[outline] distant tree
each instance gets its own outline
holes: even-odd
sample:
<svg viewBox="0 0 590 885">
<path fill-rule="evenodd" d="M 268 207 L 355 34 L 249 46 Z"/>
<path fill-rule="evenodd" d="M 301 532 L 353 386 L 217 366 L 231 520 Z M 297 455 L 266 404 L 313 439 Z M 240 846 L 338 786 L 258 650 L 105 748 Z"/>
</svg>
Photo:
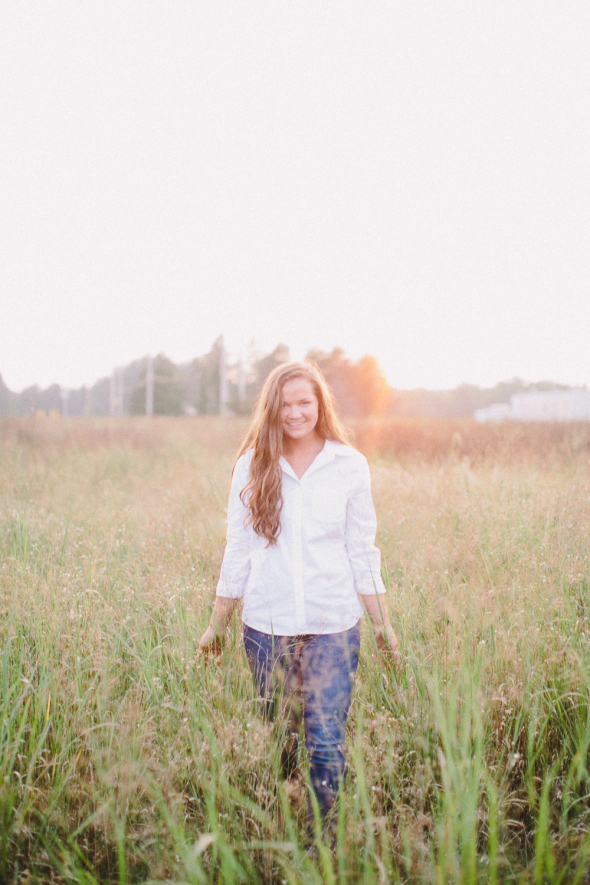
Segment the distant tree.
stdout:
<svg viewBox="0 0 590 885">
<path fill-rule="evenodd" d="M 109 414 L 110 386 L 109 378 L 101 378 L 93 385 L 90 391 L 90 414 L 97 416 L 105 416 Z"/>
<path fill-rule="evenodd" d="M 354 387 L 356 391 L 357 408 L 359 417 L 367 417 L 372 416 L 383 417 L 387 411 L 392 391 L 390 386 L 383 374 L 376 358 L 366 354 L 354 364 L 352 374 Z"/>
<path fill-rule="evenodd" d="M 189 362 L 178 366 L 177 368 L 179 380 L 181 382 L 183 391 L 183 410 L 189 414 L 199 414 L 201 409 L 201 392 L 203 384 L 202 357 L 197 357 Z"/>
<path fill-rule="evenodd" d="M 316 362 L 323 373 L 334 394 L 340 413 L 347 417 L 384 416 L 389 408 L 393 391 L 383 374 L 375 357 L 366 355 L 354 363 L 345 354 L 342 348 L 336 347 L 329 354 L 318 350 L 308 351 L 307 358 Z"/>
<path fill-rule="evenodd" d="M 163 354 L 159 354 L 154 360 L 154 415 L 179 415 L 183 413 L 183 401 L 182 388 L 175 364 Z M 130 414 L 145 415 L 146 379 L 146 369 L 144 360 L 144 367 L 140 378 L 131 394 L 129 405 Z"/>
<path fill-rule="evenodd" d="M 277 366 L 290 360 L 290 354 L 288 346 L 280 343 L 271 353 L 263 355 L 258 352 L 253 341 L 250 346 L 248 359 L 228 366 L 229 408 L 233 413 L 245 415 L 250 413 L 262 389 L 263 384 L 271 371 Z M 240 386 L 242 390 L 242 397 L 240 397 Z"/>
<path fill-rule="evenodd" d="M 39 409 L 43 407 L 41 404 L 42 390 L 38 385 L 31 385 L 20 392 L 18 399 L 18 413 L 22 415 L 33 414 Z M 60 403 L 58 398 L 55 408 L 59 408 Z"/>
<path fill-rule="evenodd" d="M 55 412 L 60 413 L 62 405 L 61 392 L 60 385 L 54 384 L 43 390 L 37 385 L 33 385 L 25 389 L 16 395 L 15 404 L 16 405 L 15 412 L 21 415 L 27 415 L 34 414 L 39 410 L 43 410 L 47 412 Z"/>
<path fill-rule="evenodd" d="M 221 349 L 223 345 L 223 339 L 221 335 L 213 344 L 209 352 L 177 367 L 178 379 L 182 388 L 182 399 L 183 411 L 202 415 L 219 413 L 219 398 Z"/>
<path fill-rule="evenodd" d="M 342 348 L 337 347 L 328 353 L 317 349 L 311 350 L 307 353 L 306 358 L 316 363 L 322 372 L 334 394 L 340 414 L 352 417 L 357 413 L 356 395 L 352 378 L 353 370 L 353 363 L 345 354 Z"/>
<path fill-rule="evenodd" d="M 16 409 L 17 403 L 16 403 L 18 395 L 12 392 L 5 383 L 1 375 L 0 376 L 0 414 L 12 414 Z"/>
<path fill-rule="evenodd" d="M 252 379 L 248 390 L 250 402 L 253 404 L 260 392 L 266 379 L 272 370 L 282 363 L 289 362 L 290 358 L 290 351 L 288 346 L 280 343 L 271 353 L 254 359 L 252 367 Z"/>
<path fill-rule="evenodd" d="M 475 409 L 488 406 L 495 403 L 509 403 L 513 394 L 523 391 L 559 389 L 567 389 L 567 385 L 558 384 L 548 381 L 529 383 L 519 378 L 513 378 L 489 388 L 483 388 L 470 384 L 462 384 L 451 390 L 434 390 L 418 389 L 399 392 L 398 400 L 391 411 L 392 414 L 411 417 L 441 417 L 464 418 L 472 417 Z"/>
</svg>

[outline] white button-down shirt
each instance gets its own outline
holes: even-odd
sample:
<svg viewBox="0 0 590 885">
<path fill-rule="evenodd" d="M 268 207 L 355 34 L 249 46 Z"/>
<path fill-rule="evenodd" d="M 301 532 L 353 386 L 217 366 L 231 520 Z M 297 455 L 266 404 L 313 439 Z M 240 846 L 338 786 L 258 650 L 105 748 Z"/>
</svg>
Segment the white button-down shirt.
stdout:
<svg viewBox="0 0 590 885">
<path fill-rule="evenodd" d="M 229 501 L 227 543 L 216 595 L 243 599 L 243 622 L 256 630 L 277 635 L 322 634 L 339 632 L 352 628 L 362 614 L 362 607 L 357 594 L 385 593 L 380 571 L 380 551 L 375 547 L 376 519 L 371 493 L 369 468 L 365 457 L 357 451 L 340 443 L 326 441 L 324 447 L 302 477 L 298 478 L 288 462 L 281 456 L 282 490 L 281 530 L 276 543 L 271 545 L 246 525 L 248 511 L 240 499 L 240 493 L 248 482 L 251 453 L 244 454 L 235 465 Z"/>
</svg>

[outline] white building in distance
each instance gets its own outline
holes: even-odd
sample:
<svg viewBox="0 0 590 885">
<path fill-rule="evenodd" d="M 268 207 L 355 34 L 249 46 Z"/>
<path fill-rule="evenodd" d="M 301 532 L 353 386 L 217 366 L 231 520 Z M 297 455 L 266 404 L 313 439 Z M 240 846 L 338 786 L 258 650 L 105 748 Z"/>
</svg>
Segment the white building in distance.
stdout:
<svg viewBox="0 0 590 885">
<path fill-rule="evenodd" d="M 479 422 L 493 421 L 498 422 L 509 420 L 527 422 L 546 421 L 590 421 L 590 391 L 582 389 L 553 389 L 555 390 L 520 392 L 512 395 L 509 404 L 504 403 L 496 404 L 475 410 L 474 415 L 475 420 Z"/>
</svg>

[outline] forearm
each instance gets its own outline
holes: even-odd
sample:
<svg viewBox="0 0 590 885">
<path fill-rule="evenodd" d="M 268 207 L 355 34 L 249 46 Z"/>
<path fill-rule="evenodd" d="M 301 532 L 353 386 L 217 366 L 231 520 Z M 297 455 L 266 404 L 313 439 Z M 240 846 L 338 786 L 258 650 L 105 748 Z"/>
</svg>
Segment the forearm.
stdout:
<svg viewBox="0 0 590 885">
<path fill-rule="evenodd" d="M 395 633 L 390 623 L 388 614 L 385 608 L 385 595 L 366 595 L 358 594 L 370 619 L 377 649 L 383 654 L 393 654 L 396 665 L 399 665 L 401 660 L 398 641 Z M 377 658 L 373 655 L 375 661 Z"/>
<path fill-rule="evenodd" d="M 375 631 L 390 627 L 389 617 L 385 605 L 385 594 L 376 594 L 368 595 L 359 594 L 359 597 Z"/>
<path fill-rule="evenodd" d="M 216 635 L 223 634 L 228 624 L 232 617 L 238 601 L 236 598 L 217 596 L 215 602 L 209 625 L 215 632 Z"/>
</svg>

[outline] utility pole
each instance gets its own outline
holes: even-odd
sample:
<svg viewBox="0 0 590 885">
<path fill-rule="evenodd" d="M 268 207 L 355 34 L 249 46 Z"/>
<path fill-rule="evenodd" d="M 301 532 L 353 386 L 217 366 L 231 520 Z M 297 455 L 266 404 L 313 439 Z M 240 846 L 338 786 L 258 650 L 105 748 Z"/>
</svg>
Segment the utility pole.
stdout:
<svg viewBox="0 0 590 885">
<path fill-rule="evenodd" d="M 69 412 L 68 407 L 68 402 L 70 394 L 70 390 L 68 389 L 61 388 L 60 393 L 62 405 L 61 412 L 62 417 L 67 417 Z"/>
<path fill-rule="evenodd" d="M 125 414 L 124 407 L 124 368 L 120 367 L 117 371 L 118 381 L 118 388 L 117 403 L 118 407 L 117 412 L 119 416 L 123 416 Z"/>
<path fill-rule="evenodd" d="M 109 380 L 109 413 L 111 417 L 124 416 L 124 369 L 120 367 L 114 368 Z"/>
<path fill-rule="evenodd" d="M 116 415 L 116 370 L 113 370 L 109 379 L 109 415 L 112 417 Z"/>
<path fill-rule="evenodd" d="M 149 354 L 146 358 L 146 389 L 145 412 L 146 416 L 153 417 L 154 395 L 154 374 L 153 357 Z"/>
<path fill-rule="evenodd" d="M 240 357 L 238 365 L 238 400 L 240 413 L 244 406 L 246 398 L 246 381 L 243 361 L 241 357 Z"/>
<path fill-rule="evenodd" d="M 223 338 L 221 337 L 220 347 L 219 366 L 219 415 L 226 418 L 228 414 L 228 390 L 227 367 L 227 358 Z"/>
</svg>

